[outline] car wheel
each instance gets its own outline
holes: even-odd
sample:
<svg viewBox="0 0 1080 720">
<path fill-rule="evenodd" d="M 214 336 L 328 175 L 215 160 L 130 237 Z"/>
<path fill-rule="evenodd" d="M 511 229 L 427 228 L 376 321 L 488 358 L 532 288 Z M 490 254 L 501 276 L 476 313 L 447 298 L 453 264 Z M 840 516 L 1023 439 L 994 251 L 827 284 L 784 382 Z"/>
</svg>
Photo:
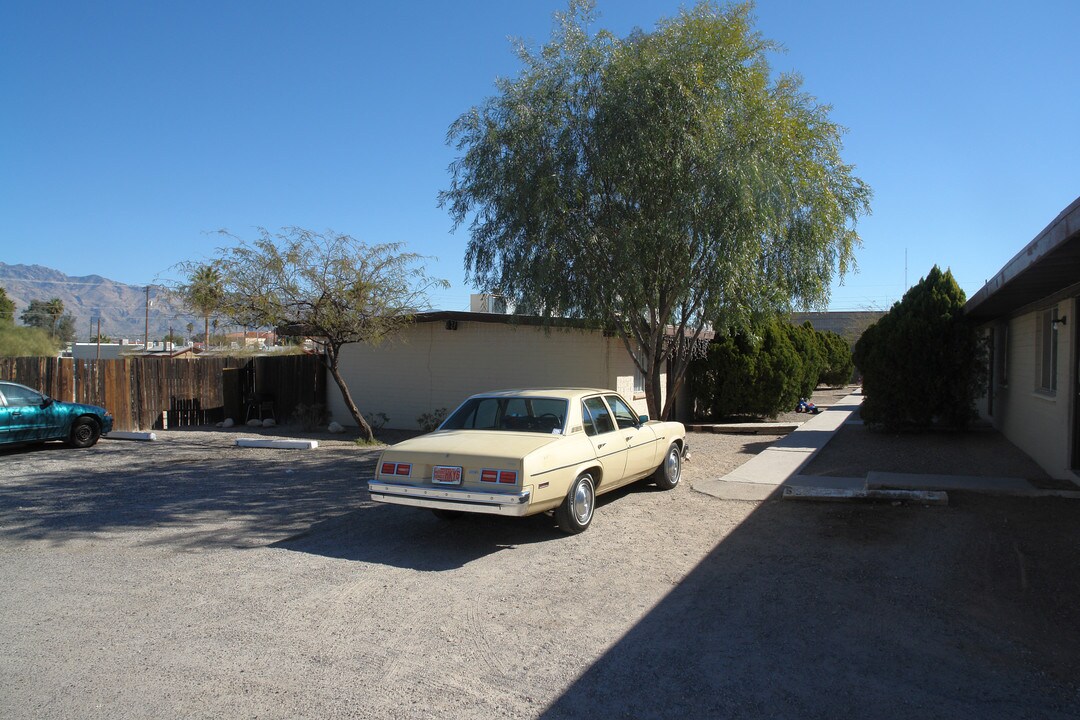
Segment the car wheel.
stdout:
<svg viewBox="0 0 1080 720">
<path fill-rule="evenodd" d="M 93 418 L 87 417 L 80 417 L 73 423 L 70 435 L 69 442 L 73 447 L 82 448 L 87 448 L 94 445 L 98 440 L 100 436 L 100 429 L 98 424 Z"/>
<path fill-rule="evenodd" d="M 464 514 L 462 511 L 433 508 L 432 513 L 438 518 L 442 520 L 455 520 L 461 518 Z"/>
<path fill-rule="evenodd" d="M 593 478 L 589 473 L 582 473 L 572 484 L 563 502 L 557 509 L 555 513 L 556 520 L 561 530 L 571 534 L 579 533 L 589 528 L 595 509 L 595 490 Z"/>
<path fill-rule="evenodd" d="M 678 484 L 681 478 L 682 458 L 681 450 L 677 444 L 673 442 L 668 449 L 663 462 L 657 468 L 654 472 L 652 478 L 656 485 L 663 490 L 669 490 L 675 488 Z"/>
</svg>

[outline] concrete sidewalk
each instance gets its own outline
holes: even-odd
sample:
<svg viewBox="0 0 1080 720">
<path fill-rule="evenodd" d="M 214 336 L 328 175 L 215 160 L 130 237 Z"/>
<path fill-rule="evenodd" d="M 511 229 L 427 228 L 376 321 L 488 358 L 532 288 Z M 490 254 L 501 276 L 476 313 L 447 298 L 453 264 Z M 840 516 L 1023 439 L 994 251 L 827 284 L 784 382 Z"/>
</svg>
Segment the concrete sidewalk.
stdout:
<svg viewBox="0 0 1080 720">
<path fill-rule="evenodd" d="M 788 492 L 787 497 L 802 499 L 866 499 L 901 491 L 920 493 L 954 490 L 972 491 L 991 494 L 1030 497 L 1056 496 L 1080 499 L 1080 490 L 1040 490 L 1023 478 L 870 472 L 866 477 L 836 477 L 799 475 L 799 473 L 832 438 L 843 424 L 862 422 L 851 418 L 863 401 L 862 394 L 850 394 L 838 403 L 804 423 L 798 428 L 723 477 L 693 482 L 693 489 L 722 499 L 760 501 L 782 492 L 784 488 L 799 488 L 799 492 Z"/>
</svg>

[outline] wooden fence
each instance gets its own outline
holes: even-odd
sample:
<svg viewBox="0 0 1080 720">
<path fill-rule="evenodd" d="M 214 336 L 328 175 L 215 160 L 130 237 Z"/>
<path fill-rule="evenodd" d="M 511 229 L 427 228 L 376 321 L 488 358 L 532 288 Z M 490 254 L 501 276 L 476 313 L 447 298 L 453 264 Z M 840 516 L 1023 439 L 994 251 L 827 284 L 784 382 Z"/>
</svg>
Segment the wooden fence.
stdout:
<svg viewBox="0 0 1080 720">
<path fill-rule="evenodd" d="M 161 428 L 210 424 L 231 416 L 238 423 L 245 421 L 255 402 L 271 408 L 278 423 L 286 422 L 297 405 L 325 404 L 325 369 L 319 357 L 306 355 L 290 355 L 247 358 L 172 358 L 132 357 L 114 360 L 80 360 L 38 357 L 0 358 L 0 379 L 14 381 L 37 389 L 59 400 L 103 406 L 113 413 L 115 430 L 145 430 Z"/>
</svg>

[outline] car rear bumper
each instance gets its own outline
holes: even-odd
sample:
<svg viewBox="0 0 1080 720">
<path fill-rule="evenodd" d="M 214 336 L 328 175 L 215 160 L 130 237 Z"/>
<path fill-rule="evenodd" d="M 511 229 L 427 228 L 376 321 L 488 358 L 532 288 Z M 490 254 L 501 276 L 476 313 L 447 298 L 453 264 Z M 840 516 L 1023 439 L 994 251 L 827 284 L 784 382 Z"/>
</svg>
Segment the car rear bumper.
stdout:
<svg viewBox="0 0 1080 720">
<path fill-rule="evenodd" d="M 446 510 L 514 516 L 522 516 L 527 514 L 530 506 L 531 488 L 515 493 L 489 493 L 457 488 L 431 488 L 382 482 L 373 480 L 368 482 L 368 488 L 372 500 L 385 503 Z"/>
</svg>

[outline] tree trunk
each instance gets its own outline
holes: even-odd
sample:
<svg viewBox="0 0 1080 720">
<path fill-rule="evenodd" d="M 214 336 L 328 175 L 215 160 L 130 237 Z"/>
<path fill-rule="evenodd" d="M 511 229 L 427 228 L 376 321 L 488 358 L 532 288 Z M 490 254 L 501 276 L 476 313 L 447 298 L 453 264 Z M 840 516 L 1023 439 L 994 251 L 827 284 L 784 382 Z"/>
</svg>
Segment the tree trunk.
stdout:
<svg viewBox="0 0 1080 720">
<path fill-rule="evenodd" d="M 667 420 L 664 414 L 666 409 L 662 404 L 662 384 L 661 382 L 660 363 L 652 362 L 644 379 L 648 412 L 651 419 Z"/>
<path fill-rule="evenodd" d="M 204 315 L 204 351 L 208 350 L 210 345 L 209 342 L 209 315 Z"/>
<path fill-rule="evenodd" d="M 326 366 L 338 386 L 347 408 L 360 429 L 363 437 L 369 443 L 374 441 L 373 431 L 358 409 L 344 380 L 340 374 L 338 367 L 338 351 L 328 346 L 324 357 Z"/>
</svg>

